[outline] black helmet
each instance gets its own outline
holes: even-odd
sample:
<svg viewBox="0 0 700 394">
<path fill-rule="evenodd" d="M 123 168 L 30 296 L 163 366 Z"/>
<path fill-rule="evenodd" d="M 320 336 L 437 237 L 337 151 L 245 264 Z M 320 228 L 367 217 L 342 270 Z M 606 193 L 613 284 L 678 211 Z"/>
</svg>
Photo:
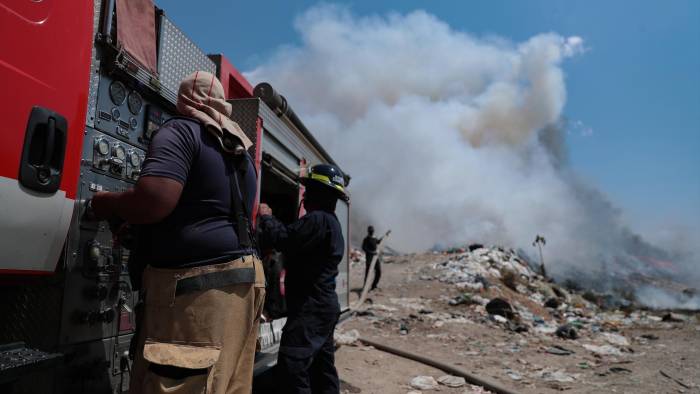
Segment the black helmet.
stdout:
<svg viewBox="0 0 700 394">
<path fill-rule="evenodd" d="M 301 183 L 308 186 L 310 182 L 317 185 L 321 185 L 334 191 L 337 197 L 347 202 L 349 198 L 345 191 L 346 182 L 345 177 L 341 170 L 335 166 L 330 164 L 320 164 L 310 167 L 306 176 L 301 178 Z"/>
</svg>

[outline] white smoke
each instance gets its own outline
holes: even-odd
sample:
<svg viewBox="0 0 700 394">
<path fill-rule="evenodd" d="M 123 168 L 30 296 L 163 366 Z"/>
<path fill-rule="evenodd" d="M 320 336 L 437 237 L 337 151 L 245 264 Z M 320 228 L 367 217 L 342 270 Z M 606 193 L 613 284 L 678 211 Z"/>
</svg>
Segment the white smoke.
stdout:
<svg viewBox="0 0 700 394">
<path fill-rule="evenodd" d="M 391 245 L 402 251 L 425 250 L 438 244 L 447 246 L 475 242 L 501 244 L 533 251 L 531 244 L 537 233 L 546 235 L 545 260 L 550 272 L 560 276 L 575 269 L 596 274 L 606 273 L 606 256 L 628 255 L 623 245 L 629 234 L 620 223 L 619 212 L 592 188 L 577 181 L 563 163 L 560 121 L 566 100 L 566 88 L 562 62 L 585 52 L 584 41 L 579 37 L 563 37 L 554 33 L 539 34 L 519 44 L 498 38 L 479 38 L 450 28 L 446 23 L 423 11 L 383 16 L 356 17 L 343 7 L 325 5 L 311 9 L 295 20 L 302 44 L 281 48 L 266 62 L 245 75 L 254 83 L 266 81 L 287 97 L 297 113 L 324 144 L 345 171 L 352 175 L 351 192 L 355 217 L 380 229 L 393 228 Z M 354 234 L 363 234 L 364 228 L 355 228 Z"/>
</svg>

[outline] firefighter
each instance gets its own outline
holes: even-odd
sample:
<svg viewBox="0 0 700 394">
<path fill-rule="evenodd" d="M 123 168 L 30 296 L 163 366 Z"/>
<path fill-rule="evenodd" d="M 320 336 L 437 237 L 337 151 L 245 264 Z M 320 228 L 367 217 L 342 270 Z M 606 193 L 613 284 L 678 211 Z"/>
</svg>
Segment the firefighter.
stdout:
<svg viewBox="0 0 700 394">
<path fill-rule="evenodd" d="M 252 385 L 253 364 L 259 323 L 264 296 L 264 276 L 261 264 L 254 251 L 250 222 L 256 191 L 257 178 L 252 161 L 246 152 L 252 144 L 237 124 L 230 119 L 231 106 L 226 102 L 222 85 L 211 73 L 199 71 L 185 78 L 179 87 L 177 109 L 181 116 L 170 119 L 154 135 L 138 181 L 133 190 L 119 193 L 105 192 L 95 194 L 90 203 L 97 218 L 113 221 L 116 217 L 140 225 L 134 253 L 136 261 L 145 265 L 142 288 L 145 294 L 143 320 L 136 322 L 141 327 L 130 386 L 130 393 L 241 393 L 249 393 Z"/>
<path fill-rule="evenodd" d="M 362 248 L 365 254 L 366 259 L 365 276 L 364 283 L 366 284 L 372 260 L 377 253 L 377 247 L 383 238 L 384 237 L 378 238 L 374 237 L 374 227 L 370 225 L 367 230 L 367 234 L 362 243 Z M 381 277 L 381 262 L 378 256 L 374 269 L 374 277 L 370 291 L 371 290 L 375 290 Z"/>
<path fill-rule="evenodd" d="M 334 212 L 339 198 L 347 201 L 344 177 L 341 171 L 333 165 L 321 164 L 312 167 L 307 176 L 301 180 L 305 187 L 303 205 L 307 213 L 294 223 L 286 226 L 273 217 L 271 209 L 265 204 L 261 204 L 259 225 L 261 234 L 261 246 L 272 246 L 284 253 L 286 273 L 285 283 L 288 318 L 283 330 L 278 357 L 278 371 L 282 379 L 281 391 L 287 393 L 339 393 L 339 380 L 334 364 L 334 352 L 333 333 L 340 311 L 335 285 L 338 268 L 344 253 L 344 240 L 339 222 Z"/>
</svg>

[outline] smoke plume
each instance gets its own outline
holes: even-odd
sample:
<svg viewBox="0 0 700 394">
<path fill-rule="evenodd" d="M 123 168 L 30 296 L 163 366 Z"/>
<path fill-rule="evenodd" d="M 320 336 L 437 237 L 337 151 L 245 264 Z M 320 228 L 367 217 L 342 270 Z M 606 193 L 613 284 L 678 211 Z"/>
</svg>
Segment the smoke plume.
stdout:
<svg viewBox="0 0 700 394">
<path fill-rule="evenodd" d="M 562 63 L 585 53 L 584 41 L 579 37 L 564 37 L 554 33 L 540 34 L 518 43 L 495 37 L 481 38 L 456 30 L 424 11 L 382 16 L 357 17 L 343 7 L 326 5 L 310 9 L 295 20 L 302 44 L 282 48 L 246 76 L 254 83 L 268 81 L 290 100 L 290 104 L 353 180 L 350 186 L 357 235 L 364 235 L 364 226 L 371 223 L 379 230 L 393 228 L 391 246 L 404 252 L 476 242 L 498 244 L 535 252 L 531 244 L 537 233 L 546 236 L 545 262 L 550 273 L 561 278 L 576 272 L 590 278 L 615 278 L 615 267 L 634 265 L 642 246 L 651 259 L 668 259 L 664 252 L 645 243 L 624 227 L 619 212 L 597 189 L 579 180 L 567 165 L 564 137 L 568 125 L 562 116 L 566 100 L 566 86 Z"/>
</svg>

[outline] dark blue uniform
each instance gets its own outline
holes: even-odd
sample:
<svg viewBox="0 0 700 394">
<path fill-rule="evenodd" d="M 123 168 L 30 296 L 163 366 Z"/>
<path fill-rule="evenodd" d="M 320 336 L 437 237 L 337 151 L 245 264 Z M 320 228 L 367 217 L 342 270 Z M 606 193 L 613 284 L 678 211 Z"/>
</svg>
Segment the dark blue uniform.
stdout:
<svg viewBox="0 0 700 394">
<path fill-rule="evenodd" d="M 284 225 L 271 216 L 260 217 L 261 243 L 262 248 L 272 247 L 284 253 L 286 270 L 285 287 L 288 312 L 288 320 L 283 330 L 278 359 L 278 366 L 284 379 L 281 391 L 293 393 L 339 393 L 338 375 L 334 365 L 334 353 L 333 334 L 340 312 L 335 286 L 335 280 L 338 273 L 338 265 L 342 259 L 344 251 L 344 241 L 339 221 L 334 213 L 318 210 L 309 213 L 289 226 Z"/>
</svg>

